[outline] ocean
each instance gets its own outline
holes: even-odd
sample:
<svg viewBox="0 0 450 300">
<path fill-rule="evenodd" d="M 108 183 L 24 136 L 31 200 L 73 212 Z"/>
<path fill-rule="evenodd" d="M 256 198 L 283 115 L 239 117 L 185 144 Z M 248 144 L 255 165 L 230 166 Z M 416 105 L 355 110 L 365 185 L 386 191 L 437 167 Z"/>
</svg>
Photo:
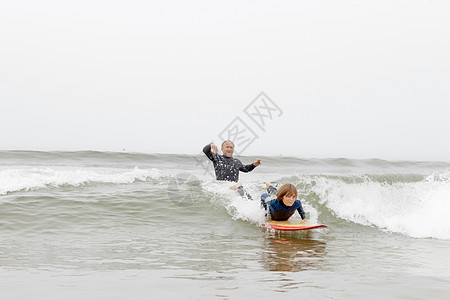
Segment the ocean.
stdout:
<svg viewBox="0 0 450 300">
<path fill-rule="evenodd" d="M 212 165 L 204 155 L 183 155 L 124 153 L 85 151 L 77 152 L 0 151 L 0 299 L 300 299 L 445 299 L 450 289 L 450 222 L 446 219 L 450 214 L 450 162 L 432 162 L 334 159 L 306 159 L 291 157 L 261 157 L 263 164 L 250 173 L 241 173 L 240 179 L 254 200 L 246 200 L 230 189 L 230 183 L 214 181 Z M 296 232 L 277 232 L 263 227 L 264 212 L 258 204 L 264 182 L 271 182 L 277 186 L 290 182 L 296 186 L 308 219 L 311 223 L 327 224 L 328 228 Z M 239 157 L 243 163 L 251 163 L 256 157 Z"/>
</svg>

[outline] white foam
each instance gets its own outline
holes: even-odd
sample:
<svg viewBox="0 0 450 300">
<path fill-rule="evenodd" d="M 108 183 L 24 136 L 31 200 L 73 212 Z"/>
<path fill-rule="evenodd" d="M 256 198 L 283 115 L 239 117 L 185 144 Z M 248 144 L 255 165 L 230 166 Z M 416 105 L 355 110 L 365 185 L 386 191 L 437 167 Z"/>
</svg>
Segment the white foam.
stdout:
<svg viewBox="0 0 450 300">
<path fill-rule="evenodd" d="M 386 230 L 418 238 L 427 238 L 450 239 L 450 222 L 446 219 L 450 214 L 450 187 L 449 172 L 434 174 L 419 182 L 398 182 L 390 184 L 372 181 L 368 179 L 361 183 L 350 183 L 337 179 L 332 179 L 323 177 L 317 178 L 316 185 L 314 189 L 323 203 L 339 217 L 362 225 L 373 225 Z"/>
<path fill-rule="evenodd" d="M 226 182 L 221 182 L 215 181 L 213 182 L 204 182 L 202 188 L 207 192 L 213 194 L 211 200 L 219 205 L 223 206 L 234 220 L 240 220 L 252 223 L 253 224 L 261 225 L 265 219 L 265 210 L 261 208 L 260 199 L 261 194 L 266 191 L 260 188 L 261 183 L 245 183 L 245 189 L 253 198 L 253 200 L 247 200 L 240 196 L 237 192 L 232 190 L 229 187 L 234 183 Z M 317 223 L 318 215 L 318 211 L 311 206 L 302 198 L 302 205 L 304 209 L 310 216 L 309 221 L 313 223 Z M 296 214 L 291 218 L 301 218 Z"/>
<path fill-rule="evenodd" d="M 89 183 L 112 183 L 119 184 L 132 183 L 136 181 L 146 181 L 150 179 L 156 179 L 162 177 L 162 172 L 157 169 L 141 169 L 137 168 L 131 169 L 84 168 L 54 168 L 44 167 L 42 168 L 36 167 L 34 168 L 8 169 L 0 171 L 0 195 L 4 195 L 11 192 L 35 190 L 37 189 L 62 186 L 66 185 L 73 186 L 80 186 Z"/>
</svg>

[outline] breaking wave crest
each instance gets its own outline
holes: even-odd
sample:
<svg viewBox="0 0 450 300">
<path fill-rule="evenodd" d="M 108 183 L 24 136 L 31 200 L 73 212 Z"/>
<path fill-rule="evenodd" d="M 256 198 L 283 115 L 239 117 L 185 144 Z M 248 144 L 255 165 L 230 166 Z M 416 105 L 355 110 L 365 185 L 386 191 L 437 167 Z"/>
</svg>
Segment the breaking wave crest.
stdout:
<svg viewBox="0 0 450 300">
<path fill-rule="evenodd" d="M 407 175 L 403 176 L 397 175 L 397 180 L 392 180 L 392 176 L 386 176 L 384 181 L 380 176 L 374 178 L 369 176 L 345 177 L 316 176 L 299 178 L 304 183 L 309 182 L 310 192 L 316 194 L 321 204 L 325 205 L 336 217 L 359 224 L 377 227 L 392 232 L 398 233 L 417 238 L 427 238 L 450 239 L 450 223 L 446 220 L 450 212 L 450 173 L 446 171 L 426 176 L 419 180 L 413 179 L 421 176 Z"/>
<path fill-rule="evenodd" d="M 158 169 L 141 169 L 137 168 L 131 169 L 88 168 L 65 168 L 36 167 L 32 168 L 10 169 L 0 171 L 0 195 L 21 191 L 27 191 L 48 188 L 52 188 L 64 186 L 72 186 L 76 187 L 91 183 L 114 184 L 124 184 L 161 178 L 164 174 Z"/>
</svg>

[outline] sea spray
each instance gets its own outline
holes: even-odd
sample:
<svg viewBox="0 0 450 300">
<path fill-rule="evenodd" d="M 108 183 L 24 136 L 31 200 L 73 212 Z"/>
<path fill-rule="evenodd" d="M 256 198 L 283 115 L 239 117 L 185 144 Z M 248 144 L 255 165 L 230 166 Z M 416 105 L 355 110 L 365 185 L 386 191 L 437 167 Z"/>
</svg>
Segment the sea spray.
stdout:
<svg viewBox="0 0 450 300">
<path fill-rule="evenodd" d="M 401 180 L 401 175 L 396 183 L 391 181 L 392 177 L 388 175 L 390 182 L 370 179 L 370 176 L 360 176 L 353 181 L 346 177 L 314 176 L 314 184 L 313 191 L 318 195 L 320 202 L 324 204 L 338 217 L 345 220 L 368 226 L 375 226 L 381 229 L 418 238 L 430 238 L 450 239 L 450 225 L 446 218 L 450 213 L 450 183 L 448 179 L 448 172 L 432 174 L 419 181 Z"/>
<path fill-rule="evenodd" d="M 242 220 L 254 224 L 261 225 L 265 220 L 265 210 L 261 207 L 260 200 L 260 195 L 266 191 L 261 189 L 259 184 L 255 182 L 250 182 L 246 184 L 245 189 L 252 197 L 253 199 L 249 200 L 240 196 L 237 192 L 230 189 L 230 187 L 235 183 L 225 182 L 217 182 L 205 182 L 203 188 L 206 192 L 210 193 L 212 202 L 225 208 L 230 216 L 235 220 Z M 303 207 L 308 216 L 308 220 L 313 223 L 317 223 L 319 214 L 317 210 L 304 199 L 301 199 Z M 301 218 L 296 212 L 291 218 Z"/>
<path fill-rule="evenodd" d="M 8 169 L 0 171 L 0 195 L 4 195 L 11 192 L 35 190 L 45 188 L 53 188 L 63 186 L 73 186 L 77 187 L 85 184 L 94 183 L 100 183 L 123 184 L 132 183 L 136 181 L 146 181 L 163 177 L 162 171 L 155 168 L 149 169 L 141 169 L 137 168 L 131 169 L 90 168 L 54 167 L 34 167 L 32 168 L 26 168 Z"/>
</svg>

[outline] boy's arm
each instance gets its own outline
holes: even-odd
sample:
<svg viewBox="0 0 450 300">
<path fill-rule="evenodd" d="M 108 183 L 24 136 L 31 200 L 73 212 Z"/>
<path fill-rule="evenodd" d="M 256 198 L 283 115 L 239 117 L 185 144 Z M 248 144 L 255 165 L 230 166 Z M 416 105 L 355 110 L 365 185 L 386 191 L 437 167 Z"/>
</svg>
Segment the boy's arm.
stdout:
<svg viewBox="0 0 450 300">
<path fill-rule="evenodd" d="M 297 209 L 298 213 L 299 213 L 302 219 L 302 220 L 306 219 L 305 213 L 304 211 L 300 200 L 298 200 L 300 204 L 298 208 Z"/>
</svg>

